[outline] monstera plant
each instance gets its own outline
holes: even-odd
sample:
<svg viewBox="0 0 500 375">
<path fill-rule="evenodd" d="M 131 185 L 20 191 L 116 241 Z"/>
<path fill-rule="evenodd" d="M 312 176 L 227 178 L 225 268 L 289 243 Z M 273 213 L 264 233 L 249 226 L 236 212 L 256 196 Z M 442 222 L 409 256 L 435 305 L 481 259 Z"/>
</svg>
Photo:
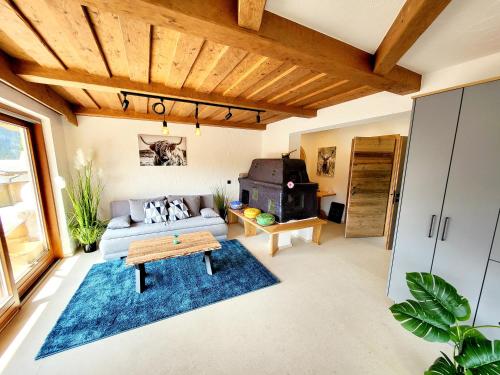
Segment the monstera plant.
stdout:
<svg viewBox="0 0 500 375">
<path fill-rule="evenodd" d="M 471 318 L 471 310 L 468 300 L 459 294 L 454 287 L 438 276 L 428 273 L 407 273 L 406 280 L 410 291 L 415 300 L 408 300 L 402 303 L 394 304 L 390 309 L 395 319 L 399 321 L 405 329 L 429 342 L 452 343 L 454 348 L 452 358 L 443 353 L 425 373 L 425 375 L 483 375 L 500 374 L 500 341 L 490 341 L 480 332 L 480 328 L 500 328 L 496 326 L 471 326 L 464 323 Z"/>
</svg>

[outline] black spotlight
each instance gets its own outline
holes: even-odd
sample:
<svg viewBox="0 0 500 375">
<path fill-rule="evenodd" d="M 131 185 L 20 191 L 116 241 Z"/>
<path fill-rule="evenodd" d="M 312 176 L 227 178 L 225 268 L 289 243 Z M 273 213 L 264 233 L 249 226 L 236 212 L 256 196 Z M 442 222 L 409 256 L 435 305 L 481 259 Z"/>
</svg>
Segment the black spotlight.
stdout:
<svg viewBox="0 0 500 375">
<path fill-rule="evenodd" d="M 228 112 L 225 117 L 225 120 L 228 120 L 232 117 L 231 108 L 228 108 Z"/>
<path fill-rule="evenodd" d="M 257 112 L 256 118 L 256 122 L 259 123 L 261 122 L 260 113 L 261 112 Z"/>
<path fill-rule="evenodd" d="M 127 98 L 127 94 L 123 94 L 124 98 L 122 102 L 122 107 L 123 111 L 126 111 L 129 105 L 129 100 Z"/>
<path fill-rule="evenodd" d="M 160 115 L 165 113 L 165 107 L 163 103 L 163 98 L 161 101 L 153 104 L 152 107 L 153 111 L 158 114 L 160 114 Z"/>
</svg>

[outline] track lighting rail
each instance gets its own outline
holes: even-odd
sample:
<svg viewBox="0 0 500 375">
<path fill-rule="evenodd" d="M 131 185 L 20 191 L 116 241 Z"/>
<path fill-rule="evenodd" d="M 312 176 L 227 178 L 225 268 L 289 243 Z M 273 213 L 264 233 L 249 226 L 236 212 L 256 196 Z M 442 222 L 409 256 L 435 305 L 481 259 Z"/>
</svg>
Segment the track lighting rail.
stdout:
<svg viewBox="0 0 500 375">
<path fill-rule="evenodd" d="M 128 96 L 133 96 L 149 98 L 153 99 L 157 99 L 161 101 L 170 101 L 177 102 L 203 105 L 223 108 L 232 109 L 255 112 L 256 113 L 264 113 L 267 111 L 263 110 L 257 109 L 238 106 L 228 105 L 191 100 L 187 99 L 167 97 L 148 94 L 138 93 L 127 91 L 122 91 L 120 92 L 125 98 Z"/>
</svg>

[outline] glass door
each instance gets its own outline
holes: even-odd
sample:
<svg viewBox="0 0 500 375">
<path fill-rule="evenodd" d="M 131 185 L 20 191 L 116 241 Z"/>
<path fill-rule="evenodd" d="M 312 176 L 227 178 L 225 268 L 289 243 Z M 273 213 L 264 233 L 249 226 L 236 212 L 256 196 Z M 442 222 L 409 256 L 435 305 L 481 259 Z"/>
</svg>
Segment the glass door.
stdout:
<svg viewBox="0 0 500 375">
<path fill-rule="evenodd" d="M 37 181 L 29 131 L 27 127 L 0 121 L 0 218 L 3 230 L 1 234 L 7 247 L 6 252 L 10 261 L 14 282 L 18 284 L 28 277 L 38 264 L 49 256 L 46 233 L 44 225 L 39 189 Z"/>
</svg>

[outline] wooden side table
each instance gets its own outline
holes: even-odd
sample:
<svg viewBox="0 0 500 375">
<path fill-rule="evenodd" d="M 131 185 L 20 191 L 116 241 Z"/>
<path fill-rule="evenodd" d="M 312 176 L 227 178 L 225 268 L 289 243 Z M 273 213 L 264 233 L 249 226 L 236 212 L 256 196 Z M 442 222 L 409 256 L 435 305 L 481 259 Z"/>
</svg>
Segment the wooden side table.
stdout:
<svg viewBox="0 0 500 375">
<path fill-rule="evenodd" d="M 257 229 L 259 229 L 269 234 L 269 251 L 271 256 L 274 256 L 278 250 L 278 236 L 280 232 L 309 228 L 313 228 L 312 242 L 320 245 L 320 240 L 322 225 L 328 223 L 324 220 L 319 218 L 312 218 L 308 219 L 276 224 L 268 226 L 262 226 L 258 224 L 255 219 L 249 219 L 243 215 L 243 210 L 228 209 L 228 223 L 237 223 L 239 218 L 241 218 L 244 226 L 245 236 L 248 237 L 256 235 Z"/>
</svg>

